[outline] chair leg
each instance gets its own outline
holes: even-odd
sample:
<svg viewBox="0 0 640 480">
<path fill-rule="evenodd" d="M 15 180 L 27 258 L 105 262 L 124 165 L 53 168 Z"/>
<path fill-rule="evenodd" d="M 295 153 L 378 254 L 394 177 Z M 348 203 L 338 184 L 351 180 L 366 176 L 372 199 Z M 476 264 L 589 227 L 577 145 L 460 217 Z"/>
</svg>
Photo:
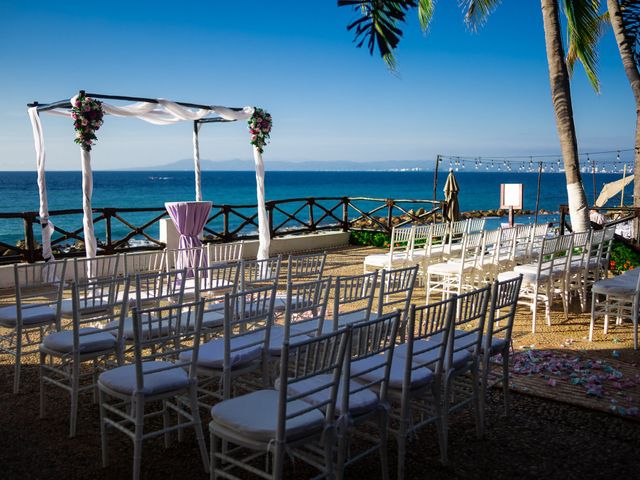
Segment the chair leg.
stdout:
<svg viewBox="0 0 640 480">
<path fill-rule="evenodd" d="M 105 468 L 108 466 L 108 456 L 107 439 L 105 419 L 106 413 L 104 406 L 105 400 L 105 395 L 102 390 L 99 390 L 98 395 L 99 412 L 100 420 L 101 449 L 102 455 L 102 467 Z"/>
<path fill-rule="evenodd" d="M 193 385 L 190 389 L 189 395 L 190 399 L 190 408 L 197 440 L 205 472 L 209 473 L 209 461 L 202 426 L 197 398 L 197 386 Z"/>
<path fill-rule="evenodd" d="M 279 480 L 283 478 L 284 462 L 284 446 L 278 442 L 274 442 L 276 443 L 273 455 L 273 469 L 272 478 L 275 480 Z M 325 446 L 325 458 L 327 448 Z M 328 459 L 330 465 L 332 459 Z"/>
<path fill-rule="evenodd" d="M 505 416 L 509 418 L 510 412 L 510 406 L 509 377 L 509 347 L 508 345 L 502 355 L 503 369 L 503 377 L 502 381 L 503 385 L 503 392 L 504 406 Z"/>
<path fill-rule="evenodd" d="M 448 419 L 450 402 L 449 387 L 449 379 L 447 378 L 444 384 L 444 388 L 442 397 L 442 401 L 438 402 L 439 408 L 441 408 L 439 415 L 441 418 L 442 427 L 441 427 L 439 443 L 440 443 L 441 462 L 444 466 L 448 464 Z"/>
<path fill-rule="evenodd" d="M 71 391 L 71 399 L 70 422 L 70 436 L 71 438 L 75 437 L 76 433 L 77 424 L 79 393 L 80 370 L 80 366 L 79 362 L 74 361 L 72 366 Z"/>
<path fill-rule="evenodd" d="M 478 365 L 472 368 L 471 374 L 472 380 L 473 399 L 472 403 L 475 417 L 476 429 L 476 435 L 478 439 L 482 438 L 484 434 L 484 420 L 482 414 L 480 403 L 480 396 L 481 388 L 479 380 L 480 380 L 478 373 Z"/>
<path fill-rule="evenodd" d="M 595 320 L 596 296 L 596 292 L 592 292 L 591 309 L 591 317 L 589 331 L 589 335 L 588 340 L 591 342 L 593 339 L 593 335 Z"/>
<path fill-rule="evenodd" d="M 40 351 L 40 375 L 39 379 L 40 387 L 40 408 L 39 417 L 42 419 L 45 415 L 46 400 L 45 389 L 45 383 L 44 378 L 45 372 L 44 365 L 46 361 L 46 354 Z"/>
<path fill-rule="evenodd" d="M 217 476 L 216 474 L 217 468 L 217 445 L 218 441 L 210 427 L 210 474 L 209 476 L 210 480 L 216 480 Z"/>
<path fill-rule="evenodd" d="M 162 403 L 163 405 L 162 415 L 163 419 L 163 430 L 165 430 L 164 435 L 164 446 L 167 450 L 170 446 L 171 441 L 171 437 L 170 432 L 166 431 L 170 428 L 170 418 L 169 411 L 167 406 L 168 402 L 164 399 Z"/>
<path fill-rule="evenodd" d="M 335 471 L 335 476 L 337 480 L 343 480 L 348 446 L 348 427 L 345 426 L 345 431 L 339 432 L 338 437 L 338 444 L 337 459 L 334 471 Z"/>
<path fill-rule="evenodd" d="M 20 383 L 21 367 L 22 345 L 22 332 L 16 334 L 16 350 L 15 355 L 14 378 L 13 393 L 15 394 L 19 393 Z"/>
<path fill-rule="evenodd" d="M 381 470 L 383 480 L 389 480 L 389 469 L 388 446 L 388 416 L 385 410 L 379 414 L 380 441 L 379 452 L 380 456 Z"/>
<path fill-rule="evenodd" d="M 133 470 L 133 480 L 139 480 L 140 476 L 142 452 L 144 421 L 144 400 L 141 395 L 134 398 L 135 406 L 134 408 L 135 412 L 135 430 L 134 447 Z"/>
</svg>

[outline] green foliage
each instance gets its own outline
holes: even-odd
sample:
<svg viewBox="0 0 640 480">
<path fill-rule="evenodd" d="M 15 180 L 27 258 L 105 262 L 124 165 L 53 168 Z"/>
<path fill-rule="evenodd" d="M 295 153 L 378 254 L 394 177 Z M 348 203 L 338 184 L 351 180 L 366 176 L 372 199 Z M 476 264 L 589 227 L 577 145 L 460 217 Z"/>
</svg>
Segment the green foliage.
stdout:
<svg viewBox="0 0 640 480">
<path fill-rule="evenodd" d="M 389 246 L 390 238 L 387 234 L 381 232 L 365 231 L 361 231 L 355 230 L 351 231 L 350 240 L 350 245 L 373 246 L 381 248 L 385 248 Z"/>
<path fill-rule="evenodd" d="M 617 275 L 634 268 L 640 267 L 640 254 L 620 241 L 614 241 L 611 252 L 610 261 L 610 268 L 611 272 Z"/>
</svg>

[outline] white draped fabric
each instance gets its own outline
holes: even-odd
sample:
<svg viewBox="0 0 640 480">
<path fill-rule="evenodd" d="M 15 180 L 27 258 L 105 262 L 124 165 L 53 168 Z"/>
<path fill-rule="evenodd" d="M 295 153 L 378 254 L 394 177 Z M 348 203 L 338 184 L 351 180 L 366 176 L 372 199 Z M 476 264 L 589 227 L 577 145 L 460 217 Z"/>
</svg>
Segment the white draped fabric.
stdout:
<svg viewBox="0 0 640 480">
<path fill-rule="evenodd" d="M 193 121 L 201 119 L 209 115 L 216 114 L 227 120 L 248 120 L 254 113 L 254 107 L 248 106 L 239 111 L 220 106 L 212 106 L 207 109 L 192 109 L 165 99 L 157 99 L 158 103 L 138 102 L 123 106 L 117 106 L 102 102 L 102 106 L 105 114 L 121 117 L 134 117 L 158 125 L 167 125 L 185 121 Z M 42 235 L 43 255 L 45 259 L 52 257 L 50 240 L 53 227 L 48 218 L 48 207 L 44 166 L 45 154 L 43 134 L 37 108 L 33 107 L 28 110 L 32 123 L 36 154 L 40 200 L 40 215 L 42 226 Z M 91 199 L 93 186 L 90 153 L 81 148 L 83 200 L 83 222 L 86 253 L 89 258 L 96 256 L 97 248 L 93 225 Z M 268 258 L 270 238 L 265 202 L 264 183 L 264 165 L 261 153 L 254 147 L 253 149 L 256 173 L 257 203 L 260 245 L 258 251 L 258 259 Z M 202 198 L 198 126 L 193 131 L 193 140 L 196 198 L 199 202 Z M 71 113 L 66 109 L 51 109 L 45 113 L 70 117 Z M 75 101 L 76 97 L 72 97 L 71 102 Z"/>
<path fill-rule="evenodd" d="M 45 173 L 45 157 L 44 138 L 41 124 L 38 112 L 36 107 L 30 107 L 28 112 L 32 125 L 36 155 L 37 179 L 40 200 L 39 211 L 39 215 L 41 226 L 43 257 L 45 261 L 54 260 L 51 248 L 51 236 L 54 230 L 53 225 L 49 219 L 49 215 Z"/>
<path fill-rule="evenodd" d="M 194 164 L 195 186 L 195 201 L 202 201 L 201 180 L 201 167 L 200 163 L 199 140 L 199 132 L 201 125 L 200 123 L 195 123 L 193 133 L 193 146 Z"/>
</svg>

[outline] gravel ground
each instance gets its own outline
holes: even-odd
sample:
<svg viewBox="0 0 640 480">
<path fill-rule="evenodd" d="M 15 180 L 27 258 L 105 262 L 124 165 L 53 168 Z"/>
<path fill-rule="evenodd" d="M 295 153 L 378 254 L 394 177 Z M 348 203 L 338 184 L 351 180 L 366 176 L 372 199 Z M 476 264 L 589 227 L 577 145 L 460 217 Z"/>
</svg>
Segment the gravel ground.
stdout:
<svg viewBox="0 0 640 480">
<path fill-rule="evenodd" d="M 503 417 L 500 389 L 491 392 L 487 408 L 487 430 L 484 440 L 476 439 L 472 414 L 466 410 L 451 417 L 450 432 L 450 467 L 440 466 L 435 428 L 427 427 L 410 445 L 410 453 L 407 459 L 407 478 L 571 478 L 637 478 L 640 467 L 637 451 L 640 440 L 640 429 L 637 422 L 586 408 L 513 392 L 510 418 Z M 62 391 L 49 390 L 49 415 L 43 419 L 38 418 L 38 374 L 34 356 L 24 368 L 22 393 L 16 395 L 10 394 L 13 376 L 11 356 L 0 355 L 0 450 L 0 478 L 61 478 L 130 478 L 132 459 L 132 444 L 123 434 L 113 433 L 109 439 L 111 463 L 107 469 L 101 469 L 99 431 L 97 408 L 88 396 L 81 397 L 78 434 L 74 439 L 67 438 L 69 399 Z M 552 327 L 540 324 L 536 335 L 530 334 L 531 318 L 527 310 L 519 309 L 514 330 L 515 347 L 555 348 L 609 359 L 614 350 L 619 353 L 620 359 L 635 366 L 640 358 L 631 348 L 632 329 L 628 326 L 616 327 L 605 337 L 599 327 L 594 343 L 586 342 L 589 316 L 573 310 L 567 323 L 558 310 L 554 310 Z M 205 478 L 193 435 L 188 433 L 184 442 L 165 450 L 160 439 L 148 440 L 143 455 L 143 474 L 145 478 Z M 361 273 L 363 256 L 376 250 L 368 248 L 348 248 L 330 252 L 326 274 L 331 275 Z M 349 469 L 347 478 L 380 478 L 379 463 L 373 456 Z M 306 478 L 311 472 L 300 463 L 289 469 L 287 478 Z M 392 469 L 395 469 L 395 443 L 390 441 L 389 447 Z M 423 288 L 417 288 L 415 302 L 419 304 L 423 302 Z"/>
</svg>

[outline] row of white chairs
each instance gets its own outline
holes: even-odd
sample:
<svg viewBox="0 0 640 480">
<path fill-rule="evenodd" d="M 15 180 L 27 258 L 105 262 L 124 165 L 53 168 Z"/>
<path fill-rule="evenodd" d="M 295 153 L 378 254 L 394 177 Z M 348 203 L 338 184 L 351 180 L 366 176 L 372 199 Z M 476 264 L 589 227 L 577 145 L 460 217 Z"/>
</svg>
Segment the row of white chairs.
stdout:
<svg viewBox="0 0 640 480">
<path fill-rule="evenodd" d="M 544 303 L 546 324 L 551 325 L 551 308 L 555 298 L 561 298 L 565 319 L 568 319 L 568 312 L 572 297 L 577 296 L 580 300 L 582 311 L 586 311 L 589 292 L 594 282 L 607 276 L 609 267 L 609 260 L 614 234 L 613 228 L 603 230 L 595 230 L 543 239 L 536 261 L 515 266 L 513 270 L 497 275 L 501 281 L 523 274 L 523 286 L 520 296 L 520 303 L 530 307 L 532 314 L 532 333 L 536 330 L 537 307 L 539 303 Z"/>
<path fill-rule="evenodd" d="M 396 227 L 392 229 L 389 245 L 389 252 L 385 254 L 372 254 L 367 256 L 364 261 L 364 272 L 386 268 L 387 269 L 411 265 L 417 265 L 423 263 L 426 258 L 431 258 L 435 255 L 443 256 L 457 250 L 464 235 L 483 231 L 486 219 L 468 219 L 454 222 Z"/>
<path fill-rule="evenodd" d="M 341 478 L 346 466 L 376 450 L 380 453 L 384 479 L 388 477 L 388 461 L 386 457 L 387 415 L 394 422 L 388 431 L 396 437 L 398 444 L 398 475 L 403 479 L 406 444 L 421 427 L 434 421 L 438 426 L 442 460 L 447 460 L 447 420 L 449 413 L 466 404 L 473 405 L 480 435 L 483 428 L 483 400 L 488 359 L 494 353 L 508 353 L 508 339 L 492 332 L 499 319 L 507 329 L 512 323 L 520 278 L 488 287 L 431 305 L 411 308 L 405 327 L 406 340 L 401 344 L 401 316 L 397 312 L 351 323 L 324 333 L 321 325 L 301 313 L 323 311 L 321 290 L 326 289 L 326 279 L 289 286 L 284 325 L 279 329 L 274 325 L 276 288 L 271 286 L 225 295 L 223 335 L 175 356 L 176 349 L 169 349 L 170 357 L 189 367 L 190 381 L 197 381 L 199 391 L 210 378 L 222 379 L 222 400 L 211 407 L 211 468 L 213 477 L 229 475 L 236 467 L 258 476 L 256 457 L 266 455 L 274 458 L 266 478 L 281 478 L 285 451 L 320 468 L 325 475 Z M 111 407 L 108 393 L 125 389 L 114 379 L 124 374 L 125 366 L 100 376 L 103 447 L 106 452 L 106 427 L 117 427 L 116 407 Z M 156 386 L 173 384 L 173 366 L 144 367 L 142 355 L 137 369 L 143 375 L 136 391 L 145 392 L 145 380 L 153 378 Z M 355 454 L 351 440 L 363 422 L 373 426 L 378 433 L 372 447 Z M 236 385 L 240 377 L 252 372 L 262 374 L 262 388 L 237 395 L 223 385 Z M 454 380 L 469 375 L 473 392 L 470 398 L 454 397 Z M 198 329 L 197 322 L 183 321 L 177 331 Z M 153 338 L 157 345 L 167 344 L 170 335 L 159 334 Z M 144 313 L 141 318 L 150 325 L 156 323 L 159 316 Z M 139 448 L 134 446 L 134 474 L 140 467 Z M 196 409 L 191 391 L 188 398 L 176 401 Z M 273 378 L 268 372 L 274 363 L 281 365 Z M 166 422 L 159 434 L 167 434 L 172 427 Z M 454 313 L 459 302 L 463 314 L 457 318 Z M 132 438 L 143 438 L 147 434 L 131 432 Z M 425 417 L 424 407 L 428 403 L 433 410 Z M 484 327 L 489 304 L 491 321 Z M 145 405 L 146 399 L 138 399 L 135 406 Z M 509 311 L 506 315 L 497 316 L 500 309 Z M 143 326 L 137 326 L 135 331 L 144 332 Z M 125 408 L 118 416 L 128 415 Z M 144 418 L 144 410 L 135 414 Z M 294 308 L 294 303 L 307 306 Z"/>
</svg>

